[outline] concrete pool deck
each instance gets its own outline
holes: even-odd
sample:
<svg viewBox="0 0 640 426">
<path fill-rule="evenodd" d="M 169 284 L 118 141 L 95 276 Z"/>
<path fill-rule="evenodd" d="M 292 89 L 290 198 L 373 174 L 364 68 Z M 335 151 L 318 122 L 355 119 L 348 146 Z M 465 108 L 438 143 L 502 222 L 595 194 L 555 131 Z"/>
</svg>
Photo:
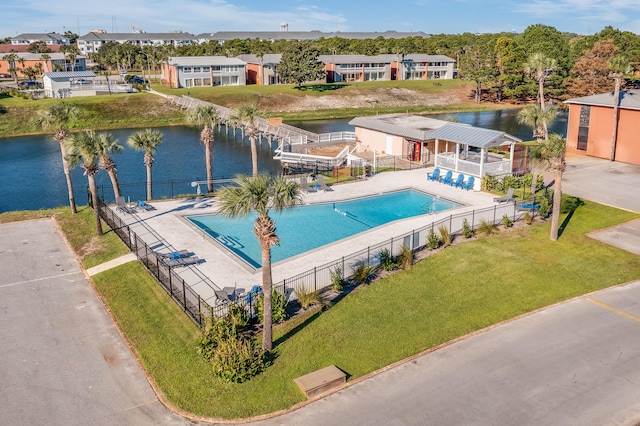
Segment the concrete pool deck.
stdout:
<svg viewBox="0 0 640 426">
<path fill-rule="evenodd" d="M 260 285 L 262 281 L 261 269 L 254 270 L 215 244 L 206 233 L 187 222 L 182 216 L 217 213 L 215 198 L 185 198 L 187 199 L 151 202 L 155 210 L 149 211 L 142 210 L 132 214 L 117 212 L 121 219 L 154 250 L 165 253 L 184 249 L 192 252 L 204 261 L 198 264 L 174 269 L 206 303 L 215 304 L 215 291 L 229 286 L 248 290 L 254 285 Z M 464 204 L 462 207 L 431 215 L 424 215 L 390 223 L 285 260 L 272 264 L 273 283 L 287 279 L 365 248 L 429 224 L 450 214 L 493 206 L 493 195 L 481 192 L 468 191 L 435 182 L 427 181 L 426 176 L 428 168 L 377 174 L 365 180 L 342 184 L 332 185 L 332 191 L 303 194 L 305 204 L 337 201 L 409 188 L 417 189 Z M 310 216 L 307 227 L 300 232 L 322 232 L 322 223 L 315 223 Z"/>
</svg>

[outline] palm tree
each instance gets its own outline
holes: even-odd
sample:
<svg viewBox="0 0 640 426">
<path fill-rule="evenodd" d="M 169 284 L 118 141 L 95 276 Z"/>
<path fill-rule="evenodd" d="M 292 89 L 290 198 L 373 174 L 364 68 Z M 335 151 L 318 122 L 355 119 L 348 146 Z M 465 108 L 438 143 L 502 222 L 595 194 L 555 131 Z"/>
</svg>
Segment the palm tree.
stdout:
<svg viewBox="0 0 640 426">
<path fill-rule="evenodd" d="M 544 95 L 544 82 L 549 75 L 557 65 L 557 61 L 541 52 L 537 52 L 530 56 L 524 66 L 525 72 L 532 76 L 538 83 L 538 99 L 542 110 L 545 110 Z"/>
<path fill-rule="evenodd" d="M 189 123 L 204 126 L 199 137 L 205 148 L 205 155 L 207 179 L 207 186 L 209 194 L 213 192 L 213 155 L 214 127 L 218 124 L 219 120 L 217 111 L 215 107 L 208 105 L 202 105 L 187 111 L 187 122 Z"/>
<path fill-rule="evenodd" d="M 537 145 L 532 152 L 533 156 L 546 165 L 546 169 L 554 173 L 554 189 L 553 200 L 552 219 L 550 237 L 551 241 L 556 241 L 558 237 L 559 220 L 562 196 L 561 187 L 562 175 L 566 165 L 565 160 L 566 140 L 561 135 L 555 134 L 550 135 L 549 139 Z"/>
<path fill-rule="evenodd" d="M 163 133 L 157 130 L 151 129 L 144 129 L 146 130 L 137 131 L 129 137 L 127 141 L 128 145 L 136 150 L 145 152 L 144 157 L 144 164 L 146 165 L 147 177 L 147 201 L 152 200 L 152 165 L 154 161 L 153 155 L 155 154 L 157 147 L 163 140 Z"/>
<path fill-rule="evenodd" d="M 625 74 L 630 72 L 631 66 L 629 60 L 622 55 L 617 55 L 607 63 L 611 75 L 615 82 L 614 97 L 613 122 L 611 142 L 610 157 L 611 162 L 615 160 L 619 109 L 620 95 L 620 90 L 624 75 Z"/>
<path fill-rule="evenodd" d="M 114 192 L 114 196 L 116 200 L 121 196 L 117 174 L 117 170 L 115 162 L 111 159 L 109 154 L 122 151 L 123 147 L 119 145 L 118 140 L 113 138 L 112 134 L 108 133 L 100 133 L 94 135 L 95 141 L 95 146 L 99 159 L 99 167 L 105 170 L 108 174 L 112 184 Z"/>
<path fill-rule="evenodd" d="M 14 78 L 16 85 L 18 82 L 18 78 L 17 71 L 16 62 L 18 59 L 18 55 L 15 53 L 10 53 L 3 56 L 2 59 L 8 62 L 8 71 L 10 74 Z"/>
<path fill-rule="evenodd" d="M 255 177 L 245 176 L 237 176 L 237 186 L 229 186 L 222 188 L 219 192 L 220 213 L 233 218 L 246 216 L 253 210 L 258 214 L 254 224 L 254 231 L 260 243 L 262 258 L 262 279 L 264 298 L 264 306 L 263 339 L 262 346 L 265 351 L 270 351 L 272 347 L 272 284 L 271 257 L 271 247 L 280 243 L 279 238 L 276 234 L 276 225 L 269 215 L 270 210 L 280 211 L 286 208 L 301 204 L 300 187 L 296 182 L 287 180 L 282 177 L 273 179 L 268 175 L 262 174 Z"/>
<path fill-rule="evenodd" d="M 50 55 L 46 53 L 42 53 L 40 56 L 40 58 L 43 64 L 44 70 L 46 72 L 48 72 L 48 63 L 47 61 L 52 58 L 51 57 Z"/>
<path fill-rule="evenodd" d="M 86 171 L 83 173 L 87 176 L 90 190 L 96 225 L 98 236 L 103 234 L 98 205 L 98 197 L 95 179 L 95 175 L 99 170 L 97 163 L 98 151 L 97 147 L 98 143 L 96 134 L 92 131 L 87 131 L 71 135 L 68 139 L 68 143 L 69 153 L 67 158 L 71 167 L 81 164 L 82 168 Z"/>
<path fill-rule="evenodd" d="M 255 177 L 258 175 L 258 166 L 256 142 L 257 130 L 255 120 L 257 118 L 258 108 L 258 104 L 257 102 L 253 104 L 242 106 L 236 110 L 234 114 L 229 119 L 242 123 L 246 126 L 246 133 L 249 137 L 250 141 L 252 160 L 252 176 Z"/>
<path fill-rule="evenodd" d="M 53 104 L 44 110 L 39 110 L 36 115 L 34 121 L 37 127 L 54 130 L 53 139 L 59 143 L 61 152 L 63 169 L 67 184 L 69 200 L 72 214 L 77 213 L 69 165 L 67 159 L 67 151 L 65 147 L 65 142 L 68 135 L 67 129 L 72 121 L 79 113 L 76 107 L 64 102 Z"/>
<path fill-rule="evenodd" d="M 540 144 L 543 140 L 548 140 L 548 126 L 554 121 L 557 114 L 557 109 L 553 107 L 548 107 L 542 110 L 539 104 L 535 104 L 524 108 L 518 112 L 517 119 L 518 123 L 526 125 L 533 129 L 533 135 L 536 140 L 536 144 Z M 536 158 L 532 155 L 530 158 L 530 165 L 532 174 L 531 195 L 535 195 L 537 184 Z"/>
</svg>

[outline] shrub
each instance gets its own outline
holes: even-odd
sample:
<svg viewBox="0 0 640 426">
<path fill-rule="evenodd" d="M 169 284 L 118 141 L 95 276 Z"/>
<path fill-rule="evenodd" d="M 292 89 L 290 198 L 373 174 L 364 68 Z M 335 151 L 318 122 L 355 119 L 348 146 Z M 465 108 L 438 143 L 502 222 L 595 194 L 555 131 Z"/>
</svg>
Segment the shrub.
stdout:
<svg viewBox="0 0 640 426">
<path fill-rule="evenodd" d="M 571 196 L 567 196 L 569 197 L 563 198 L 561 205 L 561 213 L 565 214 L 570 212 L 576 209 L 580 206 L 584 205 L 584 201 L 583 201 L 579 198 Z"/>
<path fill-rule="evenodd" d="M 318 291 L 308 291 L 305 287 L 301 287 L 295 290 L 298 301 L 302 308 L 306 310 L 309 306 L 320 303 L 320 297 Z"/>
<path fill-rule="evenodd" d="M 338 266 L 333 270 L 330 270 L 331 282 L 331 287 L 333 291 L 339 292 L 343 290 L 344 288 L 345 282 L 343 278 L 342 277 L 342 268 Z"/>
<path fill-rule="evenodd" d="M 388 271 L 392 270 L 397 267 L 397 262 L 396 264 L 395 260 L 388 249 L 384 249 L 380 252 L 379 257 L 380 263 L 380 267 L 385 270 Z"/>
<path fill-rule="evenodd" d="M 438 231 L 440 235 L 440 239 L 442 243 L 445 247 L 450 245 L 453 239 L 452 235 L 448 229 L 444 224 L 443 224 L 438 227 Z"/>
<path fill-rule="evenodd" d="M 426 244 L 428 248 L 433 249 L 431 250 L 438 248 L 440 244 L 440 240 L 433 230 L 433 228 L 431 228 L 428 235 L 427 236 L 427 240 Z"/>
<path fill-rule="evenodd" d="M 197 353 L 207 360 L 211 359 L 216 348 L 222 341 L 234 338 L 238 335 L 236 327 L 229 321 L 227 316 L 220 318 L 210 317 L 205 320 L 205 325 L 200 336 L 196 339 L 196 349 Z"/>
<path fill-rule="evenodd" d="M 501 184 L 496 178 L 497 177 L 487 174 L 485 174 L 482 178 L 481 183 L 481 187 L 482 191 L 490 192 L 500 190 L 502 185 Z"/>
<path fill-rule="evenodd" d="M 284 294 L 277 291 L 272 291 L 272 322 L 276 323 L 284 321 L 286 318 L 286 307 L 287 303 Z M 265 295 L 261 294 L 256 301 L 256 308 L 259 322 L 263 323 L 264 319 L 263 307 L 264 305 L 264 296 Z"/>
<path fill-rule="evenodd" d="M 549 197 L 548 195 L 540 197 L 538 200 L 536 200 L 539 206 L 538 210 L 538 214 L 543 218 L 547 218 L 551 213 L 552 207 L 552 202 Z M 550 193 L 552 198 L 552 192 L 548 192 Z"/>
<path fill-rule="evenodd" d="M 238 332 L 244 331 L 249 324 L 250 320 L 247 310 L 244 307 L 236 305 L 230 305 L 228 309 L 228 313 L 227 317 L 230 323 L 235 326 Z"/>
<path fill-rule="evenodd" d="M 514 225 L 511 219 L 509 218 L 507 214 L 503 214 L 502 218 L 502 222 L 506 229 Z"/>
<path fill-rule="evenodd" d="M 464 237 L 468 239 L 469 238 L 473 237 L 475 233 L 473 229 L 471 227 L 466 217 L 463 221 L 462 233 Z"/>
<path fill-rule="evenodd" d="M 399 266 L 406 270 L 411 268 L 413 264 L 414 258 L 414 253 L 408 246 L 404 245 L 402 247 L 402 251 L 399 257 Z"/>
<path fill-rule="evenodd" d="M 370 266 L 363 262 L 360 262 L 356 267 L 353 272 L 352 278 L 356 285 L 368 284 L 371 280 L 375 274 L 376 267 Z"/>
<path fill-rule="evenodd" d="M 524 214 L 523 217 L 523 218 L 526 224 L 531 225 L 533 221 L 533 216 L 530 211 L 526 210 Z"/>
<path fill-rule="evenodd" d="M 229 382 L 236 383 L 240 383 L 244 382 L 263 371 L 267 364 L 264 351 L 257 345 L 256 341 L 242 336 L 236 336 L 236 338 L 225 339 L 220 342 L 214 351 L 211 360 L 213 374 L 223 380 Z"/>
<path fill-rule="evenodd" d="M 477 229 L 477 232 L 484 235 L 488 236 L 494 234 L 494 233 L 499 231 L 496 225 L 492 222 L 485 220 L 487 219 L 483 219 L 482 218 L 481 223 Z"/>
</svg>

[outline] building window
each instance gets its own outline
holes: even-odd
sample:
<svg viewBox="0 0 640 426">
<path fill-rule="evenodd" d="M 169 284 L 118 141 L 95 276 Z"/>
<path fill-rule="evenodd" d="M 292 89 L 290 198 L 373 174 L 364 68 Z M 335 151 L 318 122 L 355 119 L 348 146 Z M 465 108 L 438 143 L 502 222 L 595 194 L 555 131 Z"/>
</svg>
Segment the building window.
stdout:
<svg viewBox="0 0 640 426">
<path fill-rule="evenodd" d="M 201 71 L 201 67 L 193 67 L 193 72 L 196 73 L 200 73 Z"/>
<path fill-rule="evenodd" d="M 202 72 L 210 72 L 210 67 L 208 66 L 203 66 L 202 68 Z"/>
<path fill-rule="evenodd" d="M 192 68 L 190 67 L 184 67 L 183 70 L 184 73 L 192 73 Z"/>
<path fill-rule="evenodd" d="M 580 110 L 579 125 L 578 130 L 577 149 L 585 151 L 587 150 L 589 127 L 590 115 L 590 105 L 581 105 Z"/>
</svg>

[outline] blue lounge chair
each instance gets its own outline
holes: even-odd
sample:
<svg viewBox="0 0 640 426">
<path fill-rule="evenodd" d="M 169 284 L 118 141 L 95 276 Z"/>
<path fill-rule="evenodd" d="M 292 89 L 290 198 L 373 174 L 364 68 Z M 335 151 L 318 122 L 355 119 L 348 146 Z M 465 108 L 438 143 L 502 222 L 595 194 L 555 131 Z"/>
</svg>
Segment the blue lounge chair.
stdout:
<svg viewBox="0 0 640 426">
<path fill-rule="evenodd" d="M 154 207 L 144 201 L 138 200 L 137 205 L 138 203 L 138 207 L 146 211 L 149 211 L 154 210 Z"/>
<path fill-rule="evenodd" d="M 447 184 L 450 184 L 452 180 L 452 172 L 453 171 L 449 170 L 444 177 L 442 176 L 439 177 L 439 182 Z"/>
<path fill-rule="evenodd" d="M 463 174 L 459 174 L 456 180 L 451 182 L 451 185 L 455 187 L 461 187 L 464 181 L 464 176 Z"/>
<path fill-rule="evenodd" d="M 475 180 L 473 176 L 470 176 L 467 181 L 460 186 L 463 189 L 468 190 L 473 189 L 474 184 L 474 180 Z"/>
<path fill-rule="evenodd" d="M 440 174 L 440 170 L 439 168 L 435 168 L 430 174 L 428 171 L 427 176 L 427 180 L 435 181 L 439 180 Z"/>
</svg>

